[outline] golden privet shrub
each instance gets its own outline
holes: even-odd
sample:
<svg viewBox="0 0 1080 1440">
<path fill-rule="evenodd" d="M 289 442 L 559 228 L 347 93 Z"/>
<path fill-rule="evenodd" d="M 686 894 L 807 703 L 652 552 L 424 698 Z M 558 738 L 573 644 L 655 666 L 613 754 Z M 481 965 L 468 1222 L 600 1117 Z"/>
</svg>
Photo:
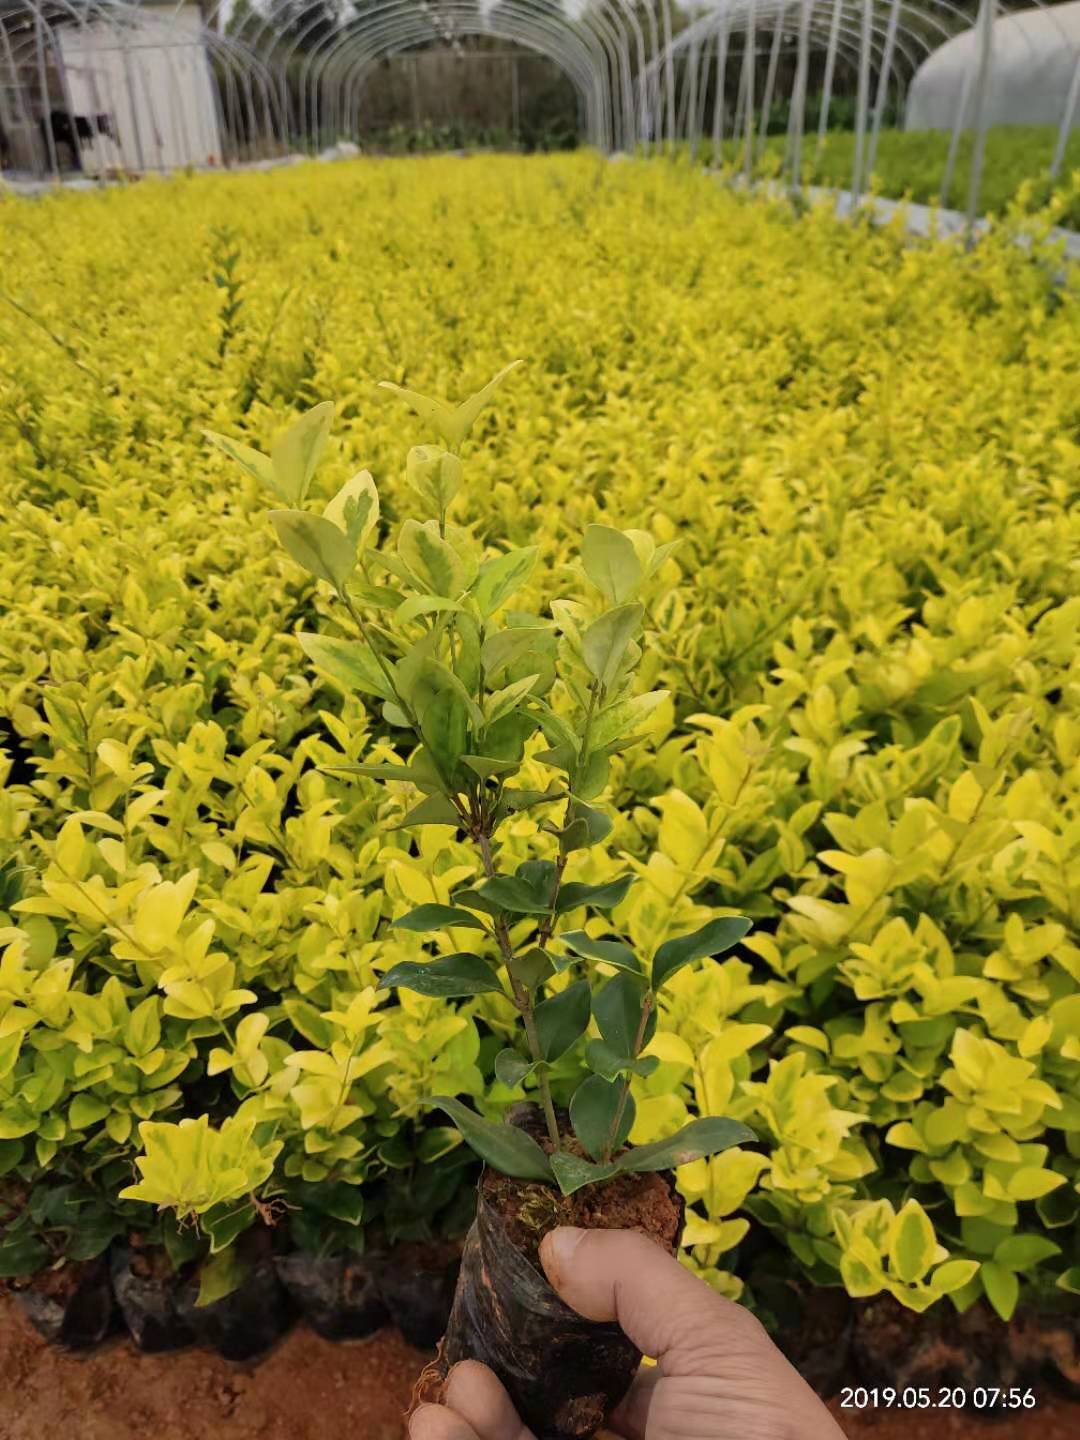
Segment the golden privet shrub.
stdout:
<svg viewBox="0 0 1080 1440">
<path fill-rule="evenodd" d="M 739 198 L 680 168 L 575 157 L 307 165 L 269 175 L 186 178 L 0 206 L 0 848 L 0 1163 L 9 1200 L 0 1263 L 7 1274 L 98 1250 L 150 1212 L 118 1197 L 139 1157 L 177 1213 L 197 1213 L 220 1262 L 240 1226 L 285 1197 L 304 1243 L 344 1243 L 400 1212 L 411 1179 L 458 1153 L 419 1108 L 424 1094 L 458 1093 L 493 1115 L 519 1094 L 493 1079 L 510 1020 L 490 997 L 455 1003 L 375 991 L 381 973 L 432 948 L 388 922 L 474 875 L 475 857 L 446 830 L 393 831 L 409 801 L 324 768 L 395 756 L 379 713 L 308 665 L 295 633 L 334 625 L 325 596 L 275 545 L 260 492 L 201 439 L 206 427 L 266 449 L 278 428 L 318 401 L 336 401 L 335 439 L 315 484 L 326 499 L 363 463 L 380 483 L 382 540 L 395 536 L 408 432 L 379 378 L 460 399 L 520 354 L 529 360 L 478 425 L 458 521 L 481 543 L 539 544 L 544 573 L 571 563 L 573 539 L 593 520 L 679 542 L 658 576 L 642 679 L 671 692 L 648 739 L 612 766 L 613 836 L 588 856 L 591 881 L 631 866 L 641 874 L 613 924 L 643 950 L 726 906 L 755 919 L 740 953 L 673 981 L 651 1051 L 662 1063 L 635 1086 L 637 1142 L 671 1133 L 692 1114 L 729 1113 L 753 1126 L 763 1144 L 684 1167 L 686 1261 L 731 1295 L 747 1281 L 739 1247 L 750 1226 L 766 1227 L 812 1279 L 925 1307 L 946 1293 L 961 1307 L 984 1294 L 1007 1317 L 1021 1294 L 1077 1289 L 1080 1149 L 1080 745 L 1076 283 L 1050 254 L 1025 254 L 1004 229 L 969 253 Z M 462 1172 L 424 1200 L 433 1215 Z"/>
</svg>

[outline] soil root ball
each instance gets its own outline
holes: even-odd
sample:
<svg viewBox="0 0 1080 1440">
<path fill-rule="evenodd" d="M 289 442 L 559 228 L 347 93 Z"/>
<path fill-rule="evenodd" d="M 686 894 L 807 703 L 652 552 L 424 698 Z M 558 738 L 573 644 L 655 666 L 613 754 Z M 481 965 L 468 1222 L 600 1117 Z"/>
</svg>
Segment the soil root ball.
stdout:
<svg viewBox="0 0 1080 1440">
<path fill-rule="evenodd" d="M 109 1260 L 114 1293 L 126 1327 L 135 1345 L 145 1353 L 160 1353 L 180 1349 L 193 1343 L 195 1338 L 191 1328 L 178 1313 L 178 1292 L 182 1280 L 172 1271 L 164 1252 L 155 1253 L 135 1250 L 124 1244 L 115 1248 Z"/>
<path fill-rule="evenodd" d="M 388 1312 L 379 1292 L 375 1258 L 353 1256 L 318 1257 L 298 1253 L 275 1257 L 275 1264 L 278 1276 L 297 1310 L 316 1333 L 329 1340 L 353 1340 L 367 1338 L 387 1322 Z"/>
<path fill-rule="evenodd" d="M 535 1254 L 541 1234 L 560 1223 L 576 1223 L 570 1206 L 548 1190 L 544 1196 L 556 1212 L 533 1237 L 532 1245 L 523 1244 L 521 1228 L 529 1197 L 518 1192 L 531 1189 L 487 1171 L 481 1181 L 476 1221 L 467 1238 L 453 1308 L 438 1358 L 421 1377 L 414 1403 L 437 1397 L 441 1380 L 458 1361 L 475 1358 L 489 1366 L 504 1383 L 525 1425 L 541 1440 L 584 1440 L 597 1432 L 627 1391 L 640 1364 L 641 1354 L 616 1324 L 586 1321 L 565 1305 L 545 1279 Z M 594 1203 L 575 1196 L 579 1204 L 595 1204 L 594 1228 L 638 1228 L 651 1233 L 653 1225 L 634 1222 L 634 1207 L 655 1218 L 659 1193 L 664 1220 L 653 1238 L 673 1252 L 681 1223 L 682 1205 L 668 1177 L 641 1176 L 641 1195 L 622 1195 L 604 1227 L 605 1190 L 598 1188 Z"/>
<path fill-rule="evenodd" d="M 35 1328 L 47 1341 L 72 1349 L 86 1349 L 96 1345 L 106 1338 L 113 1326 L 115 1311 L 108 1264 L 103 1257 L 92 1261 L 67 1264 L 58 1269 L 39 1273 L 25 1288 L 16 1291 L 16 1299 Z"/>
<path fill-rule="evenodd" d="M 197 1275 L 184 1284 L 178 1295 L 177 1308 L 179 1316 L 190 1328 L 199 1342 L 217 1351 L 223 1358 L 239 1361 L 252 1359 L 270 1349 L 288 1330 L 294 1317 L 289 1298 L 278 1279 L 273 1259 L 267 1256 L 256 1261 L 238 1287 L 222 1298 L 205 1306 L 198 1306 L 199 1281 Z"/>
</svg>

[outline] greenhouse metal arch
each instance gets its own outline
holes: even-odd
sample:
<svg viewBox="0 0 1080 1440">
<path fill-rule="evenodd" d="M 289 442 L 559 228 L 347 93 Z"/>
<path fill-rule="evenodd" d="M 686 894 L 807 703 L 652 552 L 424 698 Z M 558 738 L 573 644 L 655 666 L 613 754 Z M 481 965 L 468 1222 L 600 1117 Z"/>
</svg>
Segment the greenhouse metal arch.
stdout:
<svg viewBox="0 0 1080 1440">
<path fill-rule="evenodd" d="M 773 103 L 786 103 L 789 120 L 784 169 L 792 186 L 802 184 L 808 77 L 816 65 L 820 84 L 817 142 L 824 137 L 841 69 L 854 78 L 856 144 L 851 189 L 857 199 L 867 184 L 890 99 L 898 109 L 922 64 L 951 39 L 970 34 L 953 111 L 945 192 L 964 130 L 975 134 L 969 209 L 977 199 L 994 65 L 1013 64 L 1031 42 L 1018 7 L 982 0 L 975 21 L 948 0 L 715 0 L 686 13 L 661 0 L 380 0 L 366 10 L 328 23 L 326 9 L 313 3 L 307 24 L 288 0 L 272 0 L 250 11 L 240 34 L 226 31 L 226 0 L 201 11 L 181 0 L 160 7 L 123 0 L 0 0 L 0 172 L 58 178 L 68 169 L 99 175 L 264 161 L 354 138 L 373 69 L 384 59 L 436 47 L 453 48 L 466 60 L 462 39 L 487 36 L 549 59 L 574 88 L 584 140 L 602 151 L 633 151 L 736 140 L 749 179 Z M 1080 17 L 1080 5 L 1038 7 L 1059 38 L 1072 78 L 1060 101 L 1059 134 L 1051 173 L 1056 175 L 1080 105 Z"/>
</svg>

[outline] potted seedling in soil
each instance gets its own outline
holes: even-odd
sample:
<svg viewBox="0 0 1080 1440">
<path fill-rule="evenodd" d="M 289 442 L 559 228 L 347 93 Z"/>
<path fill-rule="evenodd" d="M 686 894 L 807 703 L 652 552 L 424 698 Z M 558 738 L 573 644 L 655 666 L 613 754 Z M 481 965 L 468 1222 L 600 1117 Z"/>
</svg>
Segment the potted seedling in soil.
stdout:
<svg viewBox="0 0 1080 1440">
<path fill-rule="evenodd" d="M 110 1332 L 114 1318 L 114 1303 L 106 1252 L 112 1240 L 126 1228 L 118 1210 L 93 1185 L 57 1174 L 41 1178 L 31 1186 L 12 1173 L 0 1181 L 0 1283 L 7 1281 L 19 1305 L 41 1335 L 49 1341 L 73 1349 L 91 1348 Z"/>
<path fill-rule="evenodd" d="M 172 1252 L 183 1263 L 171 1311 L 187 1334 L 231 1360 L 246 1360 L 267 1350 L 288 1328 L 293 1317 L 292 1305 L 279 1279 L 273 1255 L 273 1226 L 278 1210 L 277 1198 L 263 1198 L 282 1142 L 260 1135 L 255 1114 L 243 1105 L 216 1130 L 205 1116 L 174 1122 L 144 1122 L 139 1129 L 145 1152 L 135 1160 L 141 1178 L 121 1191 L 121 1199 L 145 1202 L 172 1212 L 186 1240 Z"/>
<path fill-rule="evenodd" d="M 378 494 L 366 470 L 349 481 L 320 513 L 302 508 L 326 440 L 333 407 L 321 404 L 286 431 L 267 456 L 217 435 L 215 442 L 287 503 L 269 516 L 287 553 L 332 590 L 341 606 L 341 634 L 298 636 L 312 662 L 379 712 L 404 762 L 339 767 L 412 789 L 417 799 L 401 827 L 450 826 L 474 848 L 477 875 L 442 904 L 422 904 L 394 922 L 439 952 L 392 966 L 381 983 L 443 997 L 503 996 L 518 1013 L 518 1037 L 494 1061 L 498 1080 L 536 1096 L 508 1122 L 487 1118 L 450 1095 L 431 1096 L 483 1161 L 477 1217 L 466 1243 L 455 1305 L 428 1388 L 456 1361 L 473 1356 L 488 1363 L 506 1384 L 523 1420 L 544 1440 L 592 1435 L 623 1396 L 641 1357 L 615 1326 L 584 1322 L 546 1284 L 537 1257 L 542 1236 L 557 1225 L 636 1228 L 673 1252 L 683 1212 L 671 1171 L 681 1164 L 754 1139 L 752 1132 L 729 1118 L 701 1117 L 668 1139 L 632 1148 L 627 1142 L 636 1116 L 631 1077 L 648 1075 L 658 1062 L 646 1053 L 656 1027 L 659 992 L 684 967 L 734 946 L 750 928 L 744 917 L 719 914 L 691 934 L 660 936 L 651 953 L 637 953 L 611 922 L 633 883 L 633 874 L 614 866 L 604 847 L 614 822 L 597 803 L 607 786 L 610 758 L 631 745 L 666 692 L 635 693 L 634 673 L 648 640 L 641 592 L 668 556 L 646 533 L 590 524 L 581 538 L 578 597 L 550 599 L 547 615 L 506 609 L 538 565 L 539 546 L 487 552 L 450 516 L 462 485 L 461 445 L 506 370 L 476 395 L 456 408 L 392 385 L 442 442 L 410 449 L 406 476 L 421 512 L 402 521 L 392 546 L 371 547 L 379 515 Z M 512 862 L 507 832 L 522 813 L 537 819 L 534 852 Z M 561 1111 L 551 1081 L 576 1065 L 581 1079 Z M 523 766 L 546 773 L 547 785 L 513 783 Z"/>
<path fill-rule="evenodd" d="M 387 1322 L 388 1316 L 378 1285 L 378 1256 L 371 1253 L 370 1208 L 359 1185 L 328 1180 L 312 1184 L 296 1183 L 287 1191 L 289 1249 L 274 1258 L 278 1276 L 303 1318 L 324 1338 L 336 1340 L 365 1338 Z"/>
</svg>

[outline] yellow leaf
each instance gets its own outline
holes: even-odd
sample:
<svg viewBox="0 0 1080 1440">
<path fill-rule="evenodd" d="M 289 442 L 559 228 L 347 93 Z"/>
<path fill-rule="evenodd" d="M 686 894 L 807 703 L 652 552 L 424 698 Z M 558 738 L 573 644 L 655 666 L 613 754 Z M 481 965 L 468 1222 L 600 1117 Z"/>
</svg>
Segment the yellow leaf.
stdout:
<svg viewBox="0 0 1080 1440">
<path fill-rule="evenodd" d="M 983 791 L 971 772 L 966 773 L 957 779 L 950 788 L 948 800 L 948 815 L 952 818 L 966 823 L 971 821 L 983 799 Z"/>
<path fill-rule="evenodd" d="M 709 834 L 704 815 L 700 808 L 690 797 L 680 790 L 673 790 L 655 801 L 662 815 L 659 831 L 659 845 L 664 854 L 685 870 L 694 870 L 708 846 Z"/>
</svg>

